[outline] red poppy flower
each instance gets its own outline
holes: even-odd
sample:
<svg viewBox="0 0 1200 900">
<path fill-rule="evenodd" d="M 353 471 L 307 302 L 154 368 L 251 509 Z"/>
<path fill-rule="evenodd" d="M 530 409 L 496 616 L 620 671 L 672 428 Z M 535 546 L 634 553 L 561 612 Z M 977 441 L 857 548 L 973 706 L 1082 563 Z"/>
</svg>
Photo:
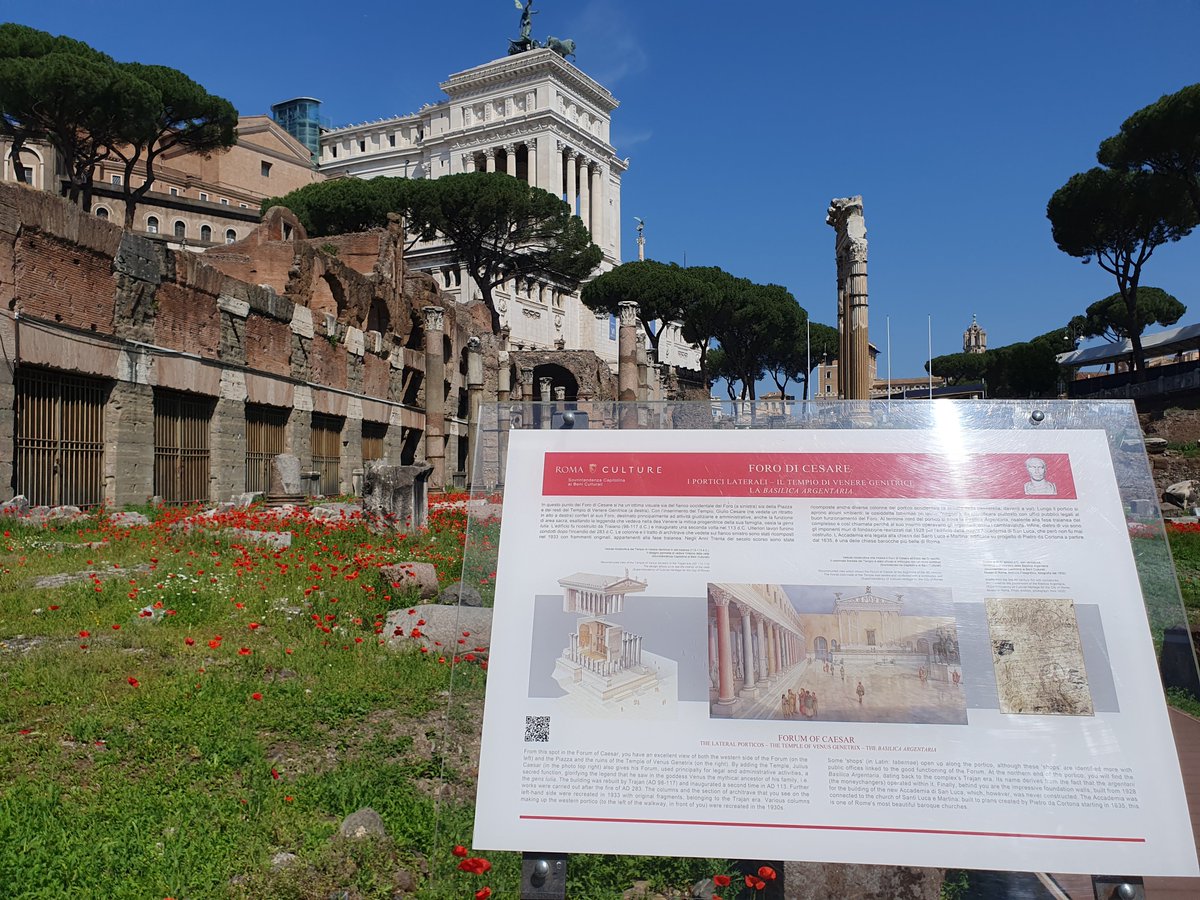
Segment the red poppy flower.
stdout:
<svg viewBox="0 0 1200 900">
<path fill-rule="evenodd" d="M 119 624 L 114 624 L 111 626 L 112 630 L 119 630 L 121 629 L 121 625 Z"/>
<path fill-rule="evenodd" d="M 475 900 L 486 900 L 491 897 L 492 891 L 490 887 L 485 886 L 475 893 Z"/>
<path fill-rule="evenodd" d="M 487 859 L 470 857 L 459 862 L 458 869 L 478 875 L 482 875 L 491 869 L 491 864 Z"/>
<path fill-rule="evenodd" d="M 195 643 L 195 639 L 189 636 L 185 638 L 185 644 L 188 646 L 193 646 Z"/>
<path fill-rule="evenodd" d="M 129 685 L 136 688 L 140 686 L 140 682 L 135 677 L 131 676 L 126 679 Z"/>
<path fill-rule="evenodd" d="M 252 622 L 247 625 L 250 630 L 255 630 L 260 627 L 260 623 L 256 622 Z"/>
<path fill-rule="evenodd" d="M 777 876 L 776 872 L 771 866 L 761 866 L 758 871 L 758 876 L 763 879 L 770 881 L 774 880 Z"/>
<path fill-rule="evenodd" d="M 252 699 L 256 701 L 260 701 L 263 699 L 263 695 L 259 692 L 254 692 L 251 696 Z"/>
<path fill-rule="evenodd" d="M 723 874 L 713 876 L 713 882 L 716 887 L 726 887 L 730 885 L 732 879 L 728 876 Z"/>
<path fill-rule="evenodd" d="M 294 798 L 292 796 L 288 795 L 284 797 L 285 802 L 293 802 Z"/>
<path fill-rule="evenodd" d="M 59 605 L 51 605 L 48 607 L 50 611 L 56 611 L 61 608 L 60 607 Z"/>
<path fill-rule="evenodd" d="M 80 638 L 85 638 L 90 637 L 90 632 L 86 630 L 82 630 L 77 633 Z"/>
<path fill-rule="evenodd" d="M 456 845 L 452 851 L 453 855 L 457 857 L 464 858 L 468 856 L 468 850 L 464 846 L 460 845 Z"/>
<path fill-rule="evenodd" d="M 252 652 L 250 648 L 243 647 L 238 649 L 238 654 L 244 656 L 251 655 Z"/>
<path fill-rule="evenodd" d="M 219 649 L 222 641 L 214 639 L 209 641 L 208 644 L 209 648 L 214 650 Z"/>
</svg>

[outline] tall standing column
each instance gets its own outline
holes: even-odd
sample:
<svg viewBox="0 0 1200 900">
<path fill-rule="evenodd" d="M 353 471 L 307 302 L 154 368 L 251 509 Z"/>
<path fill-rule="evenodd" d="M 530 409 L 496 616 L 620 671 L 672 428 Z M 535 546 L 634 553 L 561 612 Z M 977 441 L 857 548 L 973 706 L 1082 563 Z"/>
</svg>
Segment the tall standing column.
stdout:
<svg viewBox="0 0 1200 900">
<path fill-rule="evenodd" d="M 521 366 L 520 370 L 523 393 L 523 400 L 526 402 L 533 402 L 537 399 L 534 395 L 534 381 L 533 374 L 535 369 L 531 366 Z"/>
<path fill-rule="evenodd" d="M 759 614 L 756 621 L 758 636 L 759 656 L 758 663 L 760 680 L 765 680 L 768 676 L 765 626 L 763 617 Z"/>
<path fill-rule="evenodd" d="M 589 219 L 589 229 L 593 242 L 602 247 L 607 247 L 607 235 L 605 231 L 605 215 L 606 211 L 604 193 L 604 179 L 602 166 L 598 164 L 591 170 L 591 209 Z"/>
<path fill-rule="evenodd" d="M 539 185 L 537 144 L 537 138 L 531 138 L 526 141 L 526 157 L 527 183 L 532 187 L 536 187 Z"/>
<path fill-rule="evenodd" d="M 730 629 L 729 602 L 728 597 L 715 597 L 718 663 L 718 697 L 717 706 L 728 709 L 735 701 L 732 645 Z"/>
<path fill-rule="evenodd" d="M 550 154 L 550 183 L 554 189 L 550 192 L 562 199 L 564 196 L 564 145 L 556 140 L 554 149 Z"/>
<path fill-rule="evenodd" d="M 638 376 L 637 354 L 638 304 L 633 301 L 621 301 L 619 305 L 620 326 L 619 331 L 618 362 L 618 399 L 621 404 L 620 422 L 622 428 L 634 428 L 637 424 Z"/>
<path fill-rule="evenodd" d="M 591 232 L 590 185 L 590 165 L 587 159 L 580 157 L 579 180 L 579 214 L 585 227 Z"/>
<path fill-rule="evenodd" d="M 752 697 L 758 693 L 755 689 L 756 681 L 756 668 L 754 659 L 753 630 L 750 607 L 741 607 L 742 626 L 744 683 L 742 695 Z"/>
<path fill-rule="evenodd" d="M 422 309 L 424 320 L 425 382 L 425 416 L 426 420 L 425 449 L 426 460 L 434 467 L 429 479 L 429 487 L 435 491 L 445 488 L 445 401 L 443 343 L 444 331 L 444 309 L 436 306 L 427 306 Z"/>
<path fill-rule="evenodd" d="M 476 171 L 476 166 L 475 155 L 472 153 L 466 153 L 462 155 L 463 167 L 463 172 L 472 172 Z"/>
<path fill-rule="evenodd" d="M 482 445 L 480 425 L 480 412 L 482 401 L 484 380 L 483 373 L 482 342 L 478 336 L 471 336 L 467 342 L 468 427 L 467 479 L 468 485 L 472 484 L 475 471 L 474 461 L 478 447 Z"/>
<path fill-rule="evenodd" d="M 575 150 L 568 148 L 566 152 L 566 200 L 573 215 L 577 213 L 577 170 L 578 156 Z"/>
<path fill-rule="evenodd" d="M 493 174 L 496 170 L 495 148 L 488 148 L 484 150 L 486 162 L 486 171 Z"/>
<path fill-rule="evenodd" d="M 839 381 L 844 399 L 869 399 L 871 388 L 870 360 L 868 331 L 867 252 L 866 230 L 861 196 L 831 200 L 826 222 L 836 230 L 835 252 L 838 277 L 840 342 Z"/>
<path fill-rule="evenodd" d="M 514 177 L 516 176 L 516 144 L 508 144 L 504 146 L 505 152 L 505 173 Z"/>
</svg>

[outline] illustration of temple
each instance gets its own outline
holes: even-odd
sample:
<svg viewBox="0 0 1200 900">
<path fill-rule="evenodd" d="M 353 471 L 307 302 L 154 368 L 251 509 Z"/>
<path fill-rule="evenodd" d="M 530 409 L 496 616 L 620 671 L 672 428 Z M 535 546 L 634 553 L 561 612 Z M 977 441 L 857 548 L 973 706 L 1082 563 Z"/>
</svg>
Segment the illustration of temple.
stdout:
<svg viewBox="0 0 1200 900">
<path fill-rule="evenodd" d="M 563 611 L 581 616 L 576 630 L 569 635 L 569 643 L 555 663 L 554 678 L 569 695 L 581 693 L 593 700 L 604 702 L 620 700 L 653 688 L 659 681 L 659 674 L 643 659 L 642 636 L 626 631 L 624 627 L 608 618 L 622 614 L 626 594 L 645 591 L 647 583 L 628 576 L 576 573 L 558 581 L 563 590 Z"/>
</svg>

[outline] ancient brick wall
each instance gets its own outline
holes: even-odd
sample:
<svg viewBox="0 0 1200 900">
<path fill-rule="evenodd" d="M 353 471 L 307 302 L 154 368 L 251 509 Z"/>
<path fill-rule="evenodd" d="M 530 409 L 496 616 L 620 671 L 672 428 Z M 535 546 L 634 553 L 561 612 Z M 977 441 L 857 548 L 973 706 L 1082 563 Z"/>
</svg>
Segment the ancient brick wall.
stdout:
<svg viewBox="0 0 1200 900">
<path fill-rule="evenodd" d="M 368 353 L 364 359 L 363 393 L 374 397 L 389 398 L 389 385 L 390 365 L 388 360 Z"/>
<path fill-rule="evenodd" d="M 245 333 L 246 363 L 251 368 L 287 377 L 291 375 L 291 332 L 288 324 L 260 315 L 250 315 L 246 321 Z"/>
<path fill-rule="evenodd" d="M 324 337 L 319 336 L 312 339 L 309 355 L 310 380 L 316 383 L 342 389 L 347 388 L 347 369 L 346 348 Z"/>
<path fill-rule="evenodd" d="M 157 312 L 154 318 L 154 342 L 160 346 L 175 348 L 185 348 L 191 352 L 213 359 L 218 357 L 221 329 L 220 313 L 216 303 L 216 298 L 193 289 L 185 289 L 174 283 L 165 283 L 160 285 L 155 294 Z"/>
<path fill-rule="evenodd" d="M 15 290 L 22 312 L 79 329 L 109 334 L 114 333 L 115 287 L 112 259 L 90 249 L 69 243 L 44 233 L 23 231 L 15 246 Z"/>
</svg>

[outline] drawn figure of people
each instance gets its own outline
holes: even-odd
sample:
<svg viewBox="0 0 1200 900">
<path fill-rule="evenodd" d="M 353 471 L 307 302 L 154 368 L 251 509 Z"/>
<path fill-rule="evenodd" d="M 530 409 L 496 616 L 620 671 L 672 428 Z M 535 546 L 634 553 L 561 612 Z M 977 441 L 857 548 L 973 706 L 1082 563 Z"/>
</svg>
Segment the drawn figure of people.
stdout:
<svg viewBox="0 0 1200 900">
<path fill-rule="evenodd" d="M 959 670 L 954 670 L 952 674 L 952 681 L 955 686 L 959 686 L 961 681 L 961 676 Z"/>
<path fill-rule="evenodd" d="M 1025 495 L 1042 496 L 1053 496 L 1057 494 L 1057 489 L 1054 482 L 1046 480 L 1046 462 L 1040 457 L 1031 457 L 1024 462 L 1030 480 L 1024 484 L 1024 491 Z"/>
<path fill-rule="evenodd" d="M 810 718 L 817 718 L 818 714 L 818 697 L 815 692 L 811 694 L 811 714 Z"/>
<path fill-rule="evenodd" d="M 787 693 L 788 711 L 789 716 L 793 716 L 796 714 L 797 704 L 797 695 L 793 689 L 789 689 Z"/>
<path fill-rule="evenodd" d="M 841 681 L 845 682 L 845 670 L 844 659 L 840 664 Z"/>
<path fill-rule="evenodd" d="M 859 679 L 856 689 L 855 693 L 857 694 L 859 704 L 862 705 L 865 693 L 865 689 L 861 681 Z"/>
<path fill-rule="evenodd" d="M 924 686 L 927 682 L 928 675 L 926 670 L 923 666 L 919 668 L 918 676 L 921 683 Z"/>
<path fill-rule="evenodd" d="M 789 700 L 787 692 L 786 693 L 781 694 L 781 715 L 786 718 L 790 716 Z"/>
</svg>

